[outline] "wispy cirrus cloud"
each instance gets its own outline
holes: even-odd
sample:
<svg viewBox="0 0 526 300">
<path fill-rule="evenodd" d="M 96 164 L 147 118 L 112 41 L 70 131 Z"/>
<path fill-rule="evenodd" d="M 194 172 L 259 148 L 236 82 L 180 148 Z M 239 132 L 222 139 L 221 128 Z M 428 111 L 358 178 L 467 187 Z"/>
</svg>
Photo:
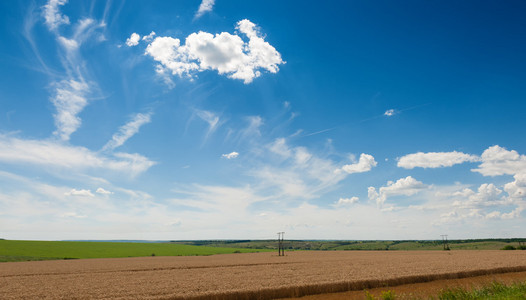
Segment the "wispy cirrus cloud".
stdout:
<svg viewBox="0 0 526 300">
<path fill-rule="evenodd" d="M 104 189 L 104 188 L 99 187 L 95 192 L 99 194 L 108 195 L 114 194 L 114 192 L 109 191 Z"/>
<path fill-rule="evenodd" d="M 225 75 L 229 78 L 243 80 L 246 85 L 261 75 L 261 70 L 266 70 L 272 73 L 277 73 L 279 69 L 278 65 L 286 63 L 282 60 L 280 53 L 271 45 L 265 41 L 255 24 L 245 18 L 237 23 L 236 29 L 247 37 L 249 41 L 244 41 L 241 36 L 224 32 L 215 35 L 202 31 L 190 34 L 182 45 L 180 39 L 169 37 L 157 37 L 146 47 L 146 53 L 159 63 L 156 68 L 157 73 L 164 74 L 168 71 L 180 77 L 186 76 L 192 78 L 194 73 L 209 70 L 215 70 L 221 75 Z"/>
<path fill-rule="evenodd" d="M 94 195 L 90 190 L 86 189 L 82 189 L 78 190 L 76 189 L 72 189 L 72 190 L 64 194 L 67 196 L 73 196 L 90 197 L 94 197 Z"/>
<path fill-rule="evenodd" d="M 53 133 L 62 140 L 66 141 L 70 139 L 70 135 L 80 127 L 81 121 L 78 115 L 87 105 L 88 101 L 85 94 L 89 93 L 89 87 L 87 83 L 83 81 L 77 81 L 73 79 L 69 79 L 56 84 L 55 95 L 50 99 L 56 109 L 56 113 L 54 114 L 55 124 L 57 130 Z"/>
<path fill-rule="evenodd" d="M 113 135 L 111 140 L 106 143 L 102 149 L 104 151 L 113 150 L 118 147 L 122 145 L 130 138 L 134 135 L 139 132 L 140 127 L 146 124 L 151 122 L 151 118 L 152 112 L 148 113 L 139 113 L 134 116 L 131 121 L 127 123 L 119 128 L 118 132 Z"/>
<path fill-rule="evenodd" d="M 103 169 L 131 174 L 133 176 L 138 175 L 148 169 L 156 163 L 141 155 L 125 153 L 114 153 L 111 155 L 103 155 L 100 153 L 94 152 L 84 147 L 67 145 L 50 140 L 38 140 L 22 139 L 11 136 L 0 135 L 0 161 L 9 164 L 24 164 L 40 166 L 45 166 L 77 172 L 89 170 L 99 170 Z"/>
<path fill-rule="evenodd" d="M 194 113 L 202 120 L 206 122 L 208 125 L 208 129 L 205 136 L 205 141 L 215 132 L 217 128 L 221 125 L 220 118 L 217 114 L 214 113 L 209 111 L 196 109 Z"/>
<path fill-rule="evenodd" d="M 54 74 L 53 79 L 54 92 L 50 99 L 56 110 L 54 115 L 56 131 L 53 133 L 63 141 L 68 141 L 70 137 L 81 125 L 81 120 L 79 115 L 89 103 L 88 96 L 92 93 L 94 83 L 89 80 L 87 74 L 80 50 L 82 44 L 91 39 L 98 41 L 103 40 L 101 32 L 97 37 L 95 34 L 96 30 L 106 26 L 103 22 L 97 22 L 91 18 L 85 18 L 81 19 L 72 26 L 72 34 L 68 37 L 64 36 L 59 27 L 62 25 L 70 25 L 69 17 L 60 11 L 60 7 L 66 4 L 68 0 L 49 0 L 42 8 L 44 21 L 50 31 L 56 38 L 59 48 L 58 55 L 65 70 L 65 75 Z M 38 50 L 33 40 L 30 35 L 30 27 L 26 28 L 26 36 L 30 41 L 42 64 L 45 68 L 46 65 L 38 54 Z M 56 77 L 62 77 L 62 80 L 56 80 Z M 29 22 L 27 26 L 33 26 Z M 28 22 L 32 20 L 25 20 Z"/>
</svg>

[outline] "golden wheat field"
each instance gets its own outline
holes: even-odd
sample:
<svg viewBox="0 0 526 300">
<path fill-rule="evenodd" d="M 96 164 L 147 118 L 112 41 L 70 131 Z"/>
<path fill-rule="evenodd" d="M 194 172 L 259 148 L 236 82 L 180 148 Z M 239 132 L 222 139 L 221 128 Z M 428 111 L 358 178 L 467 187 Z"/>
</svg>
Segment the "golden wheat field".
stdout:
<svg viewBox="0 0 526 300">
<path fill-rule="evenodd" d="M 0 299 L 84 299 L 88 298 L 135 299 L 270 299 L 327 293 L 412 283 L 515 271 L 526 271 L 526 251 L 467 251 L 409 251 L 405 252 L 373 251 L 288 252 L 283 258 L 274 253 L 232 254 L 195 257 L 158 257 L 22 262 L 0 264 Z"/>
</svg>

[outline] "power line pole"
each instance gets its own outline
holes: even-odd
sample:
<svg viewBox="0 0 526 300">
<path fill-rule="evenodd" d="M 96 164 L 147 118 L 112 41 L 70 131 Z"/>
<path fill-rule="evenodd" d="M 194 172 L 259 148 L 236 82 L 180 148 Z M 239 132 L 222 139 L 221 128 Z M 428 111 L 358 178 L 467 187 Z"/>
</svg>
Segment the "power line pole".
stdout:
<svg viewBox="0 0 526 300">
<path fill-rule="evenodd" d="M 286 232 L 278 232 L 278 256 L 285 256 L 284 251 L 284 247 L 283 243 L 284 239 L 284 233 Z"/>
<path fill-rule="evenodd" d="M 441 235 L 443 243 L 443 250 L 450 250 L 450 248 L 448 244 L 448 240 L 447 239 L 448 235 Z"/>
</svg>

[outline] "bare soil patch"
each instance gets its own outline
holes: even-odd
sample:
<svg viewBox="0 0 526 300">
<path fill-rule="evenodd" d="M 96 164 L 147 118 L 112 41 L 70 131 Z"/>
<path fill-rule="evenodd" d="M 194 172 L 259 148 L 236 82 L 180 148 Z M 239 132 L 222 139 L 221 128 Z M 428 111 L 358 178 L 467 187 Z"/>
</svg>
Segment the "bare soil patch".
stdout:
<svg viewBox="0 0 526 300">
<path fill-rule="evenodd" d="M 367 251 L 290 252 L 282 258 L 273 253 L 233 254 L 198 257 L 158 257 L 22 262 L 0 264 L 0 299 L 83 299 L 87 298 L 110 299 L 271 299 L 356 290 L 360 291 L 377 287 L 442 280 L 526 270 L 526 251 L 392 251 Z"/>
</svg>

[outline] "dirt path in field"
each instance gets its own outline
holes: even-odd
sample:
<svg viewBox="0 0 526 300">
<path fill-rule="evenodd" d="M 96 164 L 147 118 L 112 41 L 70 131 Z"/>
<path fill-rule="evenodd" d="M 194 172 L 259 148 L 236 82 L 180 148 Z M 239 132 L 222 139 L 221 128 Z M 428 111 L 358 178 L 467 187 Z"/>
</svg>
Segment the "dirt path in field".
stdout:
<svg viewBox="0 0 526 300">
<path fill-rule="evenodd" d="M 270 299 L 339 292 L 413 283 L 516 271 L 526 271 L 526 251 L 371 251 L 344 251 L 306 252 L 289 252 L 284 258 L 272 253 L 238 254 L 218 255 L 203 257 L 157 257 L 26 262 L 0 263 L 0 299 L 84 299 L 88 298 L 109 299 Z"/>
<path fill-rule="evenodd" d="M 514 272 L 510 273 L 504 273 L 458 279 L 439 280 L 423 283 L 409 284 L 391 287 L 376 288 L 366 290 L 371 294 L 379 299 L 383 291 L 393 291 L 397 299 L 414 299 L 416 298 L 427 299 L 431 296 L 437 296 L 443 290 L 450 288 L 462 288 L 468 290 L 478 289 L 491 284 L 497 282 L 509 285 L 515 283 L 521 283 L 526 282 L 526 272 Z M 296 298 L 284 298 L 280 300 L 361 300 L 365 299 L 365 291 L 350 291 L 347 292 L 327 294 L 313 295 Z"/>
</svg>

